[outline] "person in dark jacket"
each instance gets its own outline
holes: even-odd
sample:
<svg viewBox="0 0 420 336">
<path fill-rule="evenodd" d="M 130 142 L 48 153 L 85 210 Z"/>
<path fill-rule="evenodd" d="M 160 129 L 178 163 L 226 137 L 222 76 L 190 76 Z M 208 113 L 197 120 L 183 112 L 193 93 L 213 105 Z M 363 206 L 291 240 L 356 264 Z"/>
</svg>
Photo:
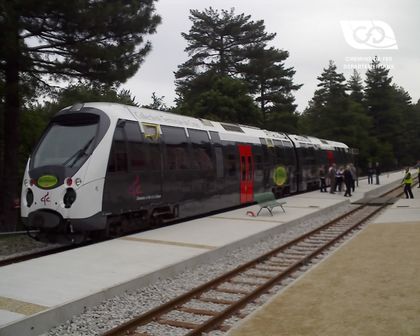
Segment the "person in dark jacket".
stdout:
<svg viewBox="0 0 420 336">
<path fill-rule="evenodd" d="M 378 185 L 380 184 L 379 180 L 379 176 L 381 172 L 380 171 L 379 162 L 376 162 L 375 169 L 376 180 L 376 184 Z"/>
<path fill-rule="evenodd" d="M 347 165 L 344 171 L 343 176 L 346 189 L 344 196 L 349 197 L 351 197 L 352 196 L 351 191 L 351 189 L 353 185 L 354 180 L 352 175 L 351 170 L 349 165 Z"/>
<path fill-rule="evenodd" d="M 357 170 L 355 166 L 353 165 L 355 164 L 350 163 L 349 165 L 353 180 L 352 187 L 352 192 L 356 191 L 355 190 L 357 180 L 358 182 Z M 358 183 L 357 184 L 358 186 Z"/>
<path fill-rule="evenodd" d="M 369 162 L 367 171 L 368 183 L 369 184 L 373 184 L 373 181 L 374 169 L 371 162 Z"/>
</svg>

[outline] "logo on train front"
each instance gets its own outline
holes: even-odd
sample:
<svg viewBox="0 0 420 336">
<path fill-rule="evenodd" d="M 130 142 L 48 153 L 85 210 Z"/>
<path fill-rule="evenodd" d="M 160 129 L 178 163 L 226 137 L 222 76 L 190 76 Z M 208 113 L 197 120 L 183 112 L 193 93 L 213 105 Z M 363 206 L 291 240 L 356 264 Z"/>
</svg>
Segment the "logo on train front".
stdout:
<svg viewBox="0 0 420 336">
<path fill-rule="evenodd" d="M 48 205 L 46 204 L 50 202 L 49 192 L 46 193 L 48 194 L 46 194 L 40 199 L 42 203 L 43 201 L 44 205 L 44 206 Z"/>
<path fill-rule="evenodd" d="M 394 31 L 389 24 L 383 21 L 375 20 L 351 20 L 349 21 L 340 21 L 341 26 L 345 40 L 352 47 L 356 49 L 362 49 L 366 50 L 377 49 L 398 49 L 398 47 Z"/>
</svg>

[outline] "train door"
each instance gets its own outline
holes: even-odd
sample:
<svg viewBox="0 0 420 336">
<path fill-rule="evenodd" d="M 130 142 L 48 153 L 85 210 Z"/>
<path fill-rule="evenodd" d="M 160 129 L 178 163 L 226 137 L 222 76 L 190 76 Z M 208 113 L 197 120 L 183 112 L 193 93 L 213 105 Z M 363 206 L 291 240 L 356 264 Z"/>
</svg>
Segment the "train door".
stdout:
<svg viewBox="0 0 420 336">
<path fill-rule="evenodd" d="M 240 200 L 241 204 L 244 203 L 248 203 L 253 201 L 254 187 L 254 168 L 253 163 L 251 145 L 238 145 L 239 150 L 240 164 Z"/>
</svg>

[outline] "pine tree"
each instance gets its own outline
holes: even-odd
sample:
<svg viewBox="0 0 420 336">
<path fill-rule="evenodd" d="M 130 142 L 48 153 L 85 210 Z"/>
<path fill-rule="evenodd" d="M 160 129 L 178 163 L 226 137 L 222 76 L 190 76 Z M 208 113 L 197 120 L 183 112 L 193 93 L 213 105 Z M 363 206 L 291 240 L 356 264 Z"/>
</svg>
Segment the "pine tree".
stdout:
<svg viewBox="0 0 420 336">
<path fill-rule="evenodd" d="M 366 115 L 365 110 L 361 104 L 354 101 L 346 94 L 346 87 L 344 75 L 337 72 L 337 68 L 333 61 L 330 61 L 328 66 L 318 78 L 319 82 L 318 85 L 319 89 L 316 90 L 313 97 L 300 122 L 305 132 L 322 138 L 333 139 L 344 142 L 351 147 L 359 149 L 361 158 L 364 160 L 369 156 L 369 132 L 370 118 Z"/>
<path fill-rule="evenodd" d="M 191 10 L 190 20 L 192 21 L 192 26 L 188 34 L 182 33 L 188 44 L 185 50 L 191 58 L 177 68 L 179 68 L 175 75 L 178 95 L 182 98 L 187 95 L 189 90 L 194 90 L 191 84 L 193 80 L 204 73 L 212 73 L 222 76 L 235 76 L 238 72 L 238 66 L 245 61 L 249 52 L 250 48 L 255 48 L 263 46 L 275 37 L 275 34 L 269 34 L 265 32 L 264 22 L 261 20 L 255 22 L 250 20 L 250 16 L 243 14 L 235 15 L 233 7 L 230 11 L 226 10 L 217 11 L 211 7 L 202 11 L 196 10 Z"/>
<path fill-rule="evenodd" d="M 152 103 L 148 105 L 142 105 L 142 107 L 158 110 L 163 111 L 170 111 L 170 108 L 168 108 L 164 101 L 165 96 L 158 96 L 157 97 L 156 92 L 153 92 L 151 97 L 152 101 Z"/>
<path fill-rule="evenodd" d="M 420 121 L 419 116 L 416 115 L 414 107 L 411 103 L 411 97 L 405 89 L 395 84 L 393 84 L 391 88 L 391 95 L 392 99 L 391 103 L 390 114 L 392 117 L 398 124 L 394 131 L 393 137 L 388 140 L 394 150 L 394 154 L 395 166 L 400 167 L 410 165 L 418 159 L 413 148 L 420 148 L 420 140 L 419 133 Z"/>
<path fill-rule="evenodd" d="M 349 80 L 347 84 L 347 88 L 350 92 L 350 98 L 355 102 L 362 104 L 363 102 L 364 95 L 363 90 L 363 82 L 361 77 L 359 73 L 354 69 L 353 73 Z"/>
<path fill-rule="evenodd" d="M 318 88 L 315 92 L 313 97 L 303 115 L 303 122 L 305 126 L 305 131 L 313 135 L 325 138 L 336 139 L 341 132 L 337 122 L 339 117 L 348 109 L 348 102 L 346 92 L 345 78 L 343 74 L 337 72 L 337 68 L 333 61 L 329 61 L 329 66 L 323 70 L 322 74 L 317 77 L 319 83 L 317 84 Z"/>
<path fill-rule="evenodd" d="M 368 113 L 372 118 L 373 122 L 372 125 L 371 134 L 381 140 L 387 141 L 393 132 L 393 123 L 397 121 L 393 119 L 390 113 L 392 96 L 391 98 L 391 89 L 392 77 L 389 76 L 389 69 L 387 69 L 381 65 L 377 57 L 372 60 L 369 70 L 366 73 L 365 87 L 366 101 L 368 108 Z"/>
<path fill-rule="evenodd" d="M 143 36 L 154 32 L 161 19 L 155 13 L 154 0 L 125 1 L 113 0 L 108 1 L 102 0 L 60 1 L 8 0 L 0 3 L 0 77 L 4 82 L 4 152 L 2 163 L 2 187 L 3 192 L 2 207 L 5 217 L 3 225 L 9 229 L 13 228 L 17 218 L 11 206 L 18 195 L 18 158 L 15 150 L 20 141 L 19 124 L 25 86 L 29 79 L 37 87 L 47 84 L 46 80 L 67 80 L 73 78 L 83 79 L 111 84 L 123 82 L 135 73 L 151 48 L 150 43 L 143 40 Z"/>
<path fill-rule="evenodd" d="M 295 71 L 293 68 L 286 68 L 284 62 L 289 56 L 289 52 L 272 48 L 260 48 L 251 50 L 249 54 L 250 59 L 248 63 L 241 66 L 239 68 L 245 80 L 250 85 L 250 90 L 256 97 L 256 101 L 259 105 L 262 113 L 263 123 L 263 127 L 267 128 L 269 124 L 271 129 L 276 129 L 281 126 L 284 122 L 292 122 L 296 125 L 297 119 L 293 118 L 295 120 L 290 119 L 295 111 L 294 97 L 291 92 L 297 90 L 303 85 L 294 85 L 293 78 Z M 288 127 L 282 127 L 283 130 Z"/>
<path fill-rule="evenodd" d="M 392 83 L 392 76 L 388 73 L 391 71 L 382 65 L 376 56 L 372 61 L 370 68 L 366 73 L 365 99 L 369 115 L 372 119 L 372 127 L 369 133 L 378 140 L 378 146 L 374 154 L 384 167 L 395 168 L 410 163 L 410 160 L 414 160 L 412 149 L 412 145 L 417 146 L 417 134 L 412 132 L 412 121 L 417 125 L 417 119 L 411 103 L 411 98 L 407 92 L 402 88 Z"/>
<path fill-rule="evenodd" d="M 175 112 L 186 115 L 190 115 L 195 117 L 227 122 L 244 124 L 254 126 L 260 126 L 260 115 L 258 109 L 254 103 L 252 98 L 248 93 L 247 84 L 240 80 L 226 76 L 222 76 L 209 72 L 198 76 L 192 83 L 200 89 L 193 95 L 179 102 Z"/>
</svg>

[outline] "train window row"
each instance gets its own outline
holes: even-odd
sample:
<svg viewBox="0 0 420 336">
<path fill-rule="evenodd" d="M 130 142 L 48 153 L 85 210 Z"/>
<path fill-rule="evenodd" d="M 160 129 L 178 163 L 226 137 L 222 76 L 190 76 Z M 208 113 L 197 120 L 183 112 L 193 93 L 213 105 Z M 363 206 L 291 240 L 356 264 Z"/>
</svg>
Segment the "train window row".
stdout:
<svg viewBox="0 0 420 336">
<path fill-rule="evenodd" d="M 195 129 L 187 129 L 188 137 L 185 129 L 180 127 L 147 124 L 143 124 L 143 134 L 137 122 L 131 121 L 120 121 L 115 130 L 108 167 L 108 172 L 125 172 L 129 170 L 137 171 L 152 170 L 160 170 L 162 166 L 161 148 L 164 149 L 165 157 L 164 165 L 166 170 L 173 171 L 185 170 L 189 169 L 212 172 L 219 178 L 226 176 L 236 177 L 239 163 L 236 144 L 232 142 L 222 142 L 217 132 L 212 131 L 208 132 Z M 292 142 L 281 140 L 268 140 L 262 137 L 260 141 L 262 146 L 254 148 L 254 162 L 256 170 L 262 170 L 266 166 L 279 163 L 288 166 L 293 166 L 297 163 Z M 300 148 L 301 156 L 304 160 L 303 165 L 309 165 L 322 160 L 319 153 L 312 148 Z"/>
<path fill-rule="evenodd" d="M 123 172 L 128 171 L 129 164 L 132 170 L 160 170 L 160 151 L 158 143 L 153 143 L 152 138 L 150 137 L 143 138 L 137 122 L 127 121 L 120 121 L 115 130 L 108 167 L 108 172 Z"/>
<path fill-rule="evenodd" d="M 120 121 L 115 129 L 108 167 L 108 172 L 124 172 L 130 169 L 135 171 L 148 170 L 161 170 L 161 165 L 160 144 L 158 135 L 159 129 L 157 125 L 142 124 L 146 134 L 142 133 L 137 122 L 129 121 Z M 184 128 L 166 126 L 161 126 L 162 136 L 165 145 L 166 159 L 166 168 L 169 170 L 184 170 L 188 169 L 213 170 L 213 164 L 211 152 L 212 146 L 207 132 L 199 130 L 188 129 L 190 137 L 188 141 Z M 216 154 L 217 176 L 222 177 L 221 170 L 223 166 L 222 156 Z M 194 161 L 189 160 L 189 141 L 191 144 L 191 150 Z M 220 138 L 216 137 L 220 143 Z"/>
</svg>

